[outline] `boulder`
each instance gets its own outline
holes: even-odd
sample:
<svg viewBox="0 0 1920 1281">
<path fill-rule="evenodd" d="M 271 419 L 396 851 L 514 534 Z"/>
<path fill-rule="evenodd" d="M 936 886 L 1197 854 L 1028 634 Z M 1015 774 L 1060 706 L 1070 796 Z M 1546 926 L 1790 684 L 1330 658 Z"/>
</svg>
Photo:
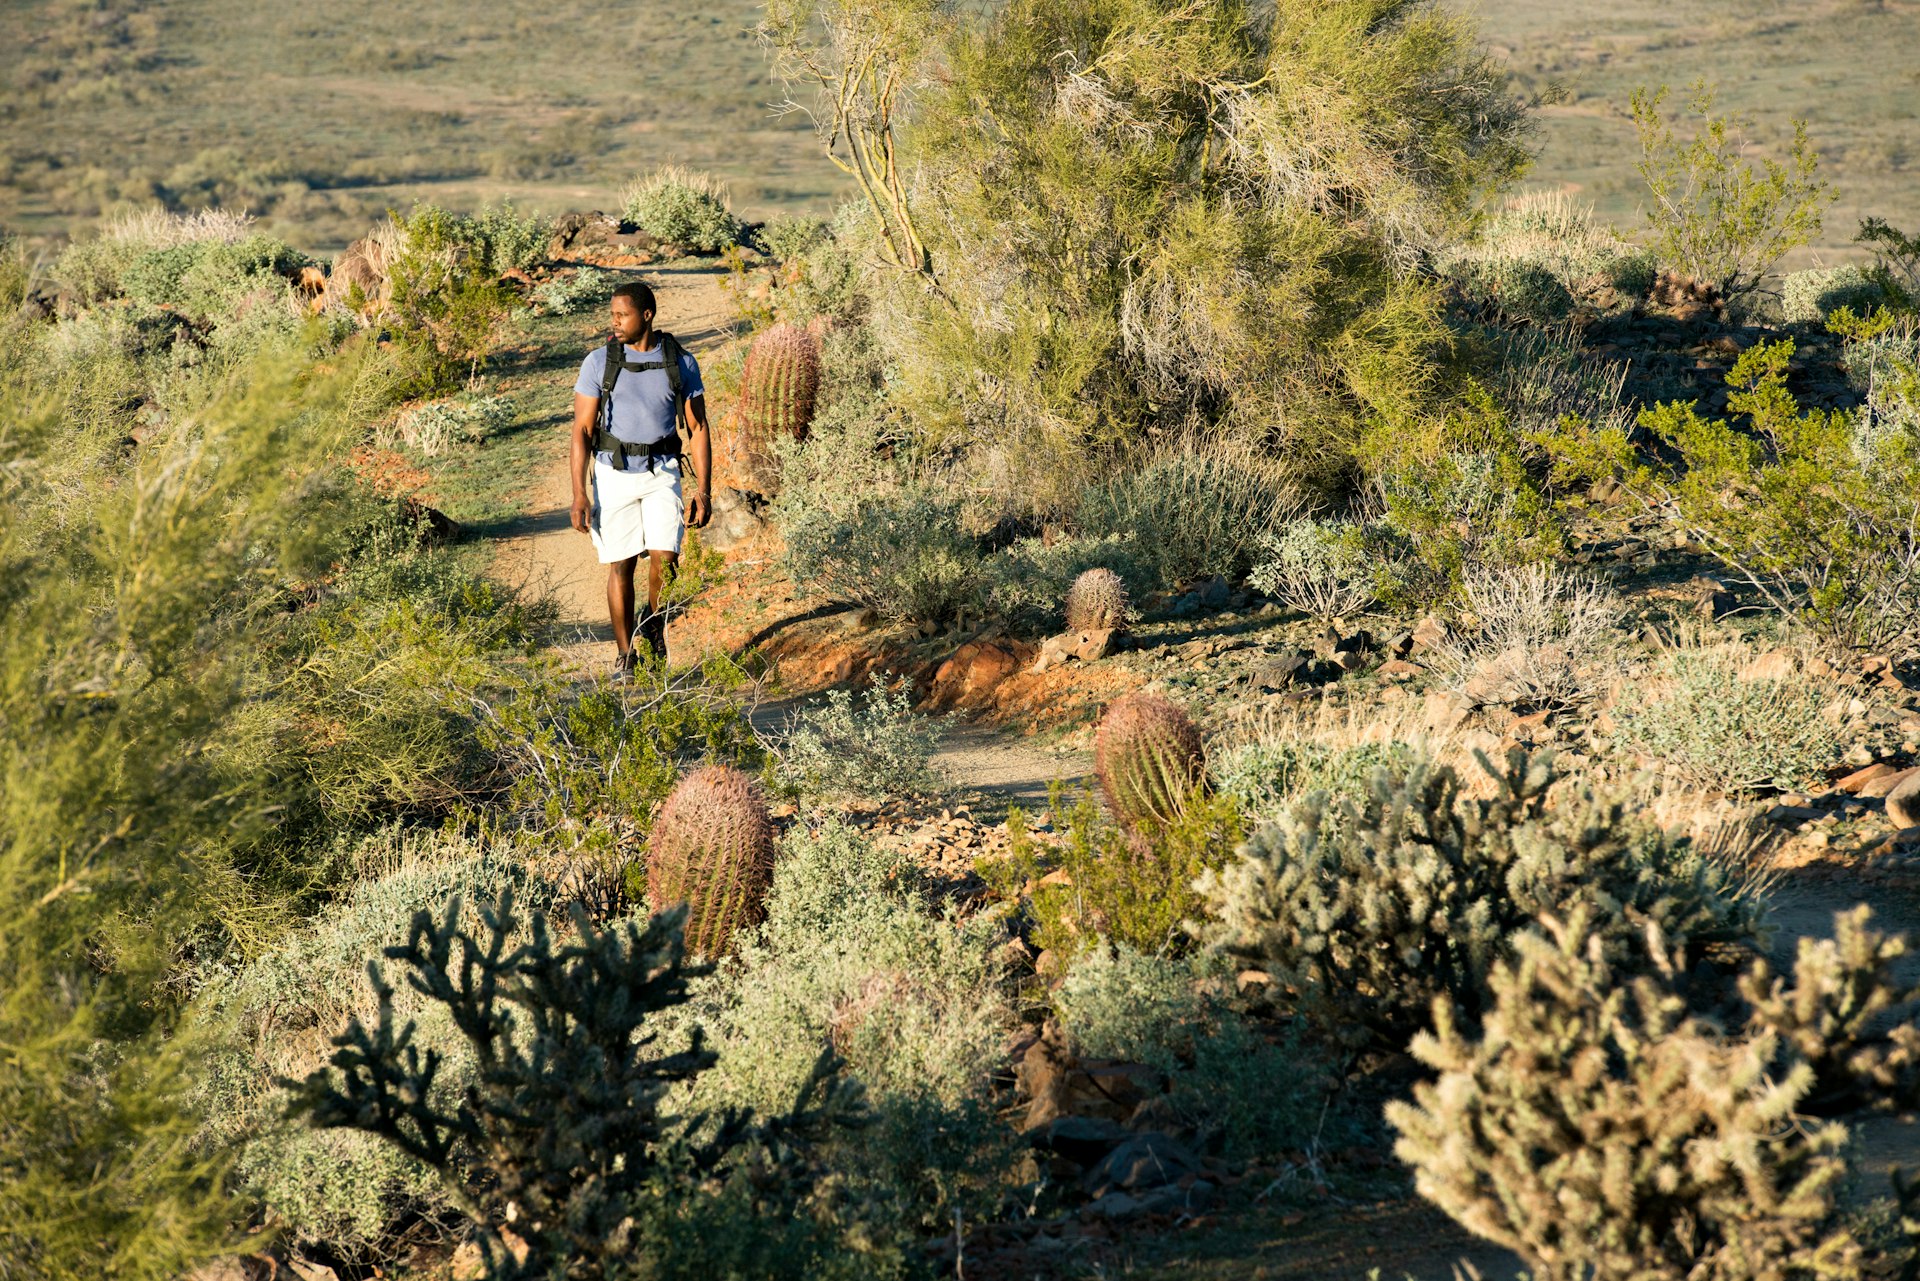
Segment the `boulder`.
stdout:
<svg viewBox="0 0 1920 1281">
<path fill-rule="evenodd" d="M 1887 815 L 1897 832 L 1920 827 L 1920 766 L 1907 771 L 1902 780 L 1887 793 L 1885 801 Z"/>
<path fill-rule="evenodd" d="M 1135 1193 L 1176 1183 L 1186 1176 L 1199 1173 L 1202 1167 L 1198 1156 L 1168 1135 L 1151 1131 L 1134 1136 L 1113 1149 L 1087 1176 L 1085 1185 L 1096 1197 L 1116 1189 Z"/>
<path fill-rule="evenodd" d="M 719 486 L 713 491 L 711 519 L 705 528 L 698 531 L 703 544 L 712 550 L 726 552 L 751 539 L 765 528 L 765 522 L 755 511 L 747 496 L 731 486 Z"/>
<path fill-rule="evenodd" d="M 570 213 L 558 220 L 547 248 L 547 255 L 550 259 L 624 265 L 640 264 L 661 247 L 660 242 L 649 234 L 600 211 Z"/>
</svg>

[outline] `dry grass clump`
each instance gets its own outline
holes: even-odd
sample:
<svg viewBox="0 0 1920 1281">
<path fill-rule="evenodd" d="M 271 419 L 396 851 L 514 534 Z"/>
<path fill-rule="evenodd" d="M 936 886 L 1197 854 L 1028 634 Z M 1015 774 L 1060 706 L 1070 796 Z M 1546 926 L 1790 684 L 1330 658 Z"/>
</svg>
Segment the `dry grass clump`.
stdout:
<svg viewBox="0 0 1920 1281">
<path fill-rule="evenodd" d="M 1453 687 L 1477 703 L 1509 705 L 1530 710 L 1565 707 L 1583 702 L 1608 685 L 1616 662 L 1608 654 L 1618 641 L 1616 629 L 1624 609 L 1617 593 L 1595 579 L 1542 562 L 1524 566 L 1482 565 L 1467 569 L 1461 588 L 1478 629 L 1450 639 L 1437 650 L 1438 667 Z"/>
</svg>

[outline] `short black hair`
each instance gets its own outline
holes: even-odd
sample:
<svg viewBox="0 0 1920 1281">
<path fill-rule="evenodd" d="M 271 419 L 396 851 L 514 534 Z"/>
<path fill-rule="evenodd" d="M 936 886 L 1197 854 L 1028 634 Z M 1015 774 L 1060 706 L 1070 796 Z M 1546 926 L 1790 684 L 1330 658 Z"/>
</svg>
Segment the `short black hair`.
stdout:
<svg viewBox="0 0 1920 1281">
<path fill-rule="evenodd" d="M 651 311 L 657 313 L 657 305 L 654 293 L 648 285 L 639 281 L 630 281 L 617 286 L 612 292 L 612 298 L 624 297 L 630 299 L 638 310 L 643 313 Z"/>
</svg>

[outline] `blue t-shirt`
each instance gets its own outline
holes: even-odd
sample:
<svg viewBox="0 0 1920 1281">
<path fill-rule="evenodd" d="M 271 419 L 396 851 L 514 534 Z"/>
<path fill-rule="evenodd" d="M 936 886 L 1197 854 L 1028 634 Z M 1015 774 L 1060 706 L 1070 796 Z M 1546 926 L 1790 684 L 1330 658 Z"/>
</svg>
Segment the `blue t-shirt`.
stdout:
<svg viewBox="0 0 1920 1281">
<path fill-rule="evenodd" d="M 676 430 L 676 410 L 671 385 L 666 375 L 660 345 L 643 352 L 629 345 L 626 349 L 627 368 L 621 372 L 613 390 L 611 422 L 606 426 L 616 438 L 631 444 L 649 444 L 666 438 Z M 575 387 L 576 394 L 599 397 L 606 360 L 605 345 L 592 349 L 583 360 Z M 704 393 L 697 360 L 682 348 L 680 360 L 684 396 L 689 400 Z M 646 458 L 628 457 L 627 471 L 646 470 Z M 595 455 L 600 463 L 612 466 L 612 457 L 606 450 Z"/>
</svg>

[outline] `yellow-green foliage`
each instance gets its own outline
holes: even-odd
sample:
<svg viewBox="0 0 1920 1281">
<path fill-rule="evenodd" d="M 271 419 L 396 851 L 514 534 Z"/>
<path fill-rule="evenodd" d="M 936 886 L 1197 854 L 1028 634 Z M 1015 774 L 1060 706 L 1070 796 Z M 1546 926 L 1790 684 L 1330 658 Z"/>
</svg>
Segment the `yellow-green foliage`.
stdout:
<svg viewBox="0 0 1920 1281">
<path fill-rule="evenodd" d="M 1462 227 L 1476 198 L 1519 171 L 1525 118 L 1463 20 L 1413 0 L 1318 0 L 1263 10 L 1228 0 L 1020 0 L 954 38 L 949 72 L 923 102 L 912 138 L 929 178 L 918 193 L 938 287 L 924 306 L 895 301 L 905 375 L 899 390 L 929 422 L 963 427 L 975 438 L 1017 434 L 1028 467 L 1092 440 L 1131 442 L 1145 426 L 1203 416 L 1274 434 L 1306 475 L 1325 481 L 1342 475 L 1367 417 L 1401 418 L 1419 409 L 1436 382 L 1435 352 L 1445 341 L 1435 294 L 1409 270 L 1422 251 Z"/>
<path fill-rule="evenodd" d="M 1715 92 L 1704 80 L 1690 87 L 1689 110 L 1699 121 L 1695 132 L 1683 142 L 1663 112 L 1666 89 L 1635 91 L 1631 106 L 1643 153 L 1638 168 L 1650 191 L 1647 214 L 1653 228 L 1653 246 L 1658 260 L 1734 298 L 1758 288 L 1766 273 L 1783 255 L 1820 234 L 1823 210 L 1836 196 L 1827 184 L 1813 177 L 1819 165 L 1803 120 L 1795 120 L 1788 156 L 1784 162 L 1763 156 L 1756 167 L 1745 159 L 1737 122 L 1715 112 Z"/>
<path fill-rule="evenodd" d="M 1199 913 L 1203 903 L 1194 891 L 1195 878 L 1225 861 L 1245 834 L 1238 807 L 1232 798 L 1197 791 L 1171 821 L 1148 832 L 1134 832 L 1114 822 L 1092 796 L 1083 796 L 1070 807 L 1057 791 L 1049 808 L 1063 824 L 1058 844 L 1043 844 L 1026 828 L 1024 818 L 1010 820 L 1011 858 L 979 863 L 978 869 L 1003 897 L 1019 898 L 1029 880 L 1036 943 L 1063 956 L 1075 955 L 1104 937 L 1152 954 L 1182 944 L 1184 922 Z"/>
<path fill-rule="evenodd" d="M 1920 414 L 1920 381 L 1911 358 L 1887 357 L 1886 383 L 1861 412 L 1800 408 L 1786 384 L 1795 344 L 1784 340 L 1758 344 L 1742 354 L 1727 376 L 1731 419 L 1706 419 L 1695 402 L 1669 402 L 1644 412 L 1639 421 L 1668 447 L 1663 456 L 1642 456 L 1619 427 L 1588 433 L 1570 427 L 1549 441 L 1565 474 L 1592 479 L 1616 476 L 1628 495 L 1733 569 L 1785 614 L 1803 620 L 1829 641 L 1844 647 L 1881 645 L 1915 633 L 1920 624 Z M 1835 319 L 1861 340 L 1887 332 L 1889 317 L 1863 323 L 1843 311 Z"/>
<path fill-rule="evenodd" d="M 407 390 L 420 393 L 450 390 L 477 374 L 500 334 L 515 299 L 496 279 L 519 250 L 514 238 L 504 235 L 497 251 L 491 234 L 473 219 L 463 219 L 435 206 L 423 205 L 401 222 L 400 251 L 387 267 L 391 291 L 386 311 L 396 328 L 396 338 L 411 358 L 413 381 Z"/>
<path fill-rule="evenodd" d="M 353 382 L 353 360 L 332 377 L 313 377 L 295 352 L 268 349 L 254 367 L 206 388 L 192 411 L 115 472 L 75 469 L 62 404 L 5 376 L 0 432 L 0 616 L 0 1040 L 10 1047 L 0 1074 L 0 1170 L 0 1269 L 50 1277 L 171 1276 L 227 1232 L 215 1160 L 191 1147 L 178 1093 L 193 1041 L 162 1036 L 172 1002 L 157 986 L 179 930 L 196 920 L 203 898 L 231 884 L 234 852 L 268 827 L 277 796 L 264 777 L 228 774 L 209 750 L 238 714 L 253 641 L 248 610 L 296 552 L 311 514 L 301 500 L 316 465 L 341 440 L 337 411 Z"/>
</svg>

